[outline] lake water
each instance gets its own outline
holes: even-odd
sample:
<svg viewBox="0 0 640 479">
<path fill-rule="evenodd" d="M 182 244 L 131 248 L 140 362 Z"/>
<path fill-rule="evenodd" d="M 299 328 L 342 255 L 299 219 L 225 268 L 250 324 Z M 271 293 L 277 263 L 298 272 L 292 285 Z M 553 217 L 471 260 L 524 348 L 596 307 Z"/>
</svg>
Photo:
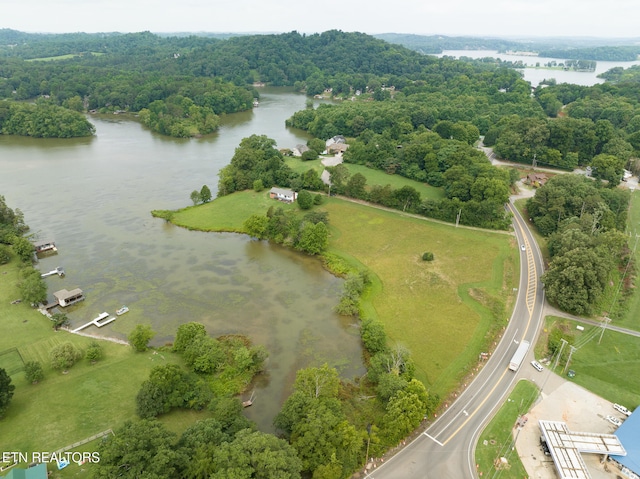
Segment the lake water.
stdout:
<svg viewBox="0 0 640 479">
<path fill-rule="evenodd" d="M 86 293 L 86 301 L 66 309 L 74 328 L 89 321 L 105 310 L 112 314 L 125 303 L 131 311 L 103 328 L 88 327 L 86 332 L 123 339 L 137 323 L 148 323 L 158 333 L 153 342 L 156 346 L 170 342 L 179 324 L 190 321 L 202 321 L 213 336 L 235 333 L 247 334 L 255 343 L 264 345 L 270 353 L 266 373 L 256 381 L 254 406 L 245 410 L 263 431 L 272 431 L 272 420 L 289 393 L 297 368 L 326 363 L 337 367 L 347 379 L 364 373 L 357 325 L 331 312 L 339 299 L 343 281 L 324 271 L 316 259 L 242 235 L 191 232 L 150 217 L 151 209 L 174 209 L 190 205 L 189 193 L 207 183 L 215 195 L 218 170 L 229 162 L 241 139 L 252 134 L 264 134 L 276 140 L 279 148 L 290 148 L 309 139 L 304 132 L 284 127 L 284 120 L 305 106 L 305 96 L 281 89 L 263 89 L 260 104 L 254 111 L 224 116 L 219 132 L 207 138 L 185 140 L 169 139 L 151 133 L 135 122 L 112 118 L 90 117 L 98 132 L 94 138 L 66 140 L 0 136 L 0 192 L 10 207 L 22 209 L 27 223 L 40 239 L 55 239 L 60 254 L 42 259 L 39 267 L 44 273 L 61 265 L 67 273 L 65 278 L 47 277 L 50 300 L 54 291 L 79 287 Z"/>
<path fill-rule="evenodd" d="M 544 69 L 545 68 L 534 68 L 537 63 L 543 65 L 555 60 L 557 64 L 565 60 L 544 57 L 517 55 L 510 55 L 490 50 L 448 50 L 437 56 L 450 56 L 456 58 L 464 56 L 475 59 L 490 57 L 513 62 L 522 61 L 524 65 L 531 67 L 520 70 L 523 74 L 526 81 L 530 82 L 532 86 L 536 87 L 539 83 L 546 79 L 556 78 L 557 83 L 569 83 L 586 86 L 591 86 L 600 83 L 604 83 L 604 79 L 597 78 L 598 75 L 618 66 L 628 68 L 633 65 L 639 65 L 640 61 L 622 62 L 598 61 L 594 72 L 584 72 Z"/>
</svg>

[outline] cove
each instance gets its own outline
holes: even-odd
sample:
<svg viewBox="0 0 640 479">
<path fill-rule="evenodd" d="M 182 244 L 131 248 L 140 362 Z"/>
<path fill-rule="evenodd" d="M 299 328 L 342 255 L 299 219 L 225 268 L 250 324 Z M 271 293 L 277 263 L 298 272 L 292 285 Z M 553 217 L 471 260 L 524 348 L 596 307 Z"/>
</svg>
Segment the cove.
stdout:
<svg viewBox="0 0 640 479">
<path fill-rule="evenodd" d="M 33 234 L 56 241 L 60 253 L 41 260 L 39 267 L 44 273 L 61 265 L 67 276 L 46 278 L 50 299 L 54 290 L 82 288 L 87 300 L 67 309 L 73 327 L 86 323 L 104 311 L 112 314 L 125 303 L 131 311 L 103 328 L 87 328 L 86 332 L 121 339 L 138 323 L 150 324 L 157 333 L 152 344 L 159 346 L 171 342 L 178 325 L 190 321 L 203 322 L 212 336 L 237 333 L 248 335 L 254 343 L 264 345 L 269 353 L 266 372 L 256 380 L 253 406 L 245 410 L 262 431 L 273 431 L 272 420 L 288 394 L 297 369 L 326 362 L 338 368 L 343 377 L 352 378 L 364 373 L 358 327 L 352 319 L 339 317 L 332 311 L 339 298 L 343 281 L 324 271 L 316 259 L 239 234 L 191 232 L 150 217 L 151 209 L 176 209 L 190 204 L 189 193 L 206 183 L 215 194 L 218 170 L 228 163 L 241 139 L 252 134 L 264 134 L 276 140 L 279 148 L 290 148 L 309 139 L 304 132 L 284 127 L 284 120 L 305 106 L 306 96 L 282 89 L 263 89 L 259 107 L 253 111 L 224 116 L 218 133 L 204 138 L 187 140 L 168 139 L 151 133 L 135 122 L 114 118 L 89 117 L 97 131 L 95 138 L 63 140 L 0 136 L 0 192 L 10 207 L 22 210 Z"/>
</svg>

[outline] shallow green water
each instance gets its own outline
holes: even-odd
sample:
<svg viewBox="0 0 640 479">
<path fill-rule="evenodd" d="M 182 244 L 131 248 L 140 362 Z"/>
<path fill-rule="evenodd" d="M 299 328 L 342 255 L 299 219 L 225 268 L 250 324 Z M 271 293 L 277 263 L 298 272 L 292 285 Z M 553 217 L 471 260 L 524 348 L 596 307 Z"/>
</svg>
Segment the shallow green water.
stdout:
<svg viewBox="0 0 640 479">
<path fill-rule="evenodd" d="M 291 148 L 307 139 L 301 131 L 286 129 L 283 121 L 305 105 L 305 96 L 276 90 L 265 91 L 259 108 L 251 112 L 225 116 L 221 130 L 211 137 L 188 140 L 166 139 L 150 133 L 134 122 L 90 117 L 97 130 L 96 138 L 75 140 L 42 140 L 0 136 L 0 195 L 4 195 L 9 206 L 23 210 L 26 221 L 41 239 L 55 239 L 60 253 L 40 260 L 40 269 L 45 272 L 62 265 L 67 277 L 47 277 L 50 299 L 54 291 L 79 287 L 86 293 L 86 301 L 66 309 L 74 327 L 88 322 L 104 311 L 112 314 L 125 303 L 131 311 L 103 328 L 88 327 L 86 332 L 123 339 L 136 323 L 149 323 L 157 333 L 154 343 L 160 345 L 170 341 L 178 325 L 189 320 L 203 322 L 211 334 L 241 333 L 250 336 L 255 343 L 266 346 L 270 354 L 267 373 L 256 381 L 254 406 L 245 411 L 264 430 L 271 430 L 271 421 L 288 393 L 297 368 L 326 362 L 339 368 L 346 378 L 364 373 L 357 327 L 331 312 L 340 295 L 342 281 L 325 272 L 315 259 L 241 235 L 190 232 L 150 217 L 150 209 L 175 209 L 190 204 L 189 193 L 207 183 L 215 193 L 218 169 L 227 164 L 242 137 L 262 133 L 276 140 L 280 148 Z"/>
</svg>

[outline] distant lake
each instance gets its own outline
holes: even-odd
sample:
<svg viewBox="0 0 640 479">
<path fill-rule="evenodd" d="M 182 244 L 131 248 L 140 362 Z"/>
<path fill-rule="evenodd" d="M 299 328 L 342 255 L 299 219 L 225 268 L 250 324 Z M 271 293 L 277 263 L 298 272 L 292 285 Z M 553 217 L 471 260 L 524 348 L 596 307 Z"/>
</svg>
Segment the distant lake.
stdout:
<svg viewBox="0 0 640 479">
<path fill-rule="evenodd" d="M 522 55 L 510 55 L 490 50 L 446 50 L 437 57 L 448 56 L 459 58 L 465 56 L 470 58 L 477 59 L 489 57 L 497 58 L 503 61 L 521 62 L 528 67 L 520 70 L 523 74 L 525 80 L 531 83 L 534 87 L 540 84 L 545 79 L 556 79 L 557 83 L 568 83 L 586 86 L 591 86 L 600 83 L 604 83 L 605 80 L 596 76 L 615 67 L 629 68 L 634 65 L 640 65 L 640 60 L 626 62 L 604 61 L 598 61 L 594 72 L 582 72 L 574 71 L 554 70 L 543 68 L 535 68 L 536 64 L 544 65 L 552 61 L 559 63 L 566 61 L 563 59 Z"/>
</svg>

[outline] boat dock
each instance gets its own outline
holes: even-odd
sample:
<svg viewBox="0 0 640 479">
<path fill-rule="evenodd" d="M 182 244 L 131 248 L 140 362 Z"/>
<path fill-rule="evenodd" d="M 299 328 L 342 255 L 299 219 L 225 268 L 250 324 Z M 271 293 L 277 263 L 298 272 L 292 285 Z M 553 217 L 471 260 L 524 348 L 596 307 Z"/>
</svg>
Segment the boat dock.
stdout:
<svg viewBox="0 0 640 479">
<path fill-rule="evenodd" d="M 94 319 L 83 325 L 71 331 L 74 333 L 93 325 L 97 326 L 99 328 L 116 320 L 115 316 L 110 317 L 109 313 L 103 312 Z"/>
<path fill-rule="evenodd" d="M 42 279 L 43 278 L 57 274 L 57 275 L 61 277 L 65 275 L 65 272 L 63 268 L 59 267 L 57 267 L 57 268 L 46 273 L 43 273 L 40 275 Z"/>
</svg>

